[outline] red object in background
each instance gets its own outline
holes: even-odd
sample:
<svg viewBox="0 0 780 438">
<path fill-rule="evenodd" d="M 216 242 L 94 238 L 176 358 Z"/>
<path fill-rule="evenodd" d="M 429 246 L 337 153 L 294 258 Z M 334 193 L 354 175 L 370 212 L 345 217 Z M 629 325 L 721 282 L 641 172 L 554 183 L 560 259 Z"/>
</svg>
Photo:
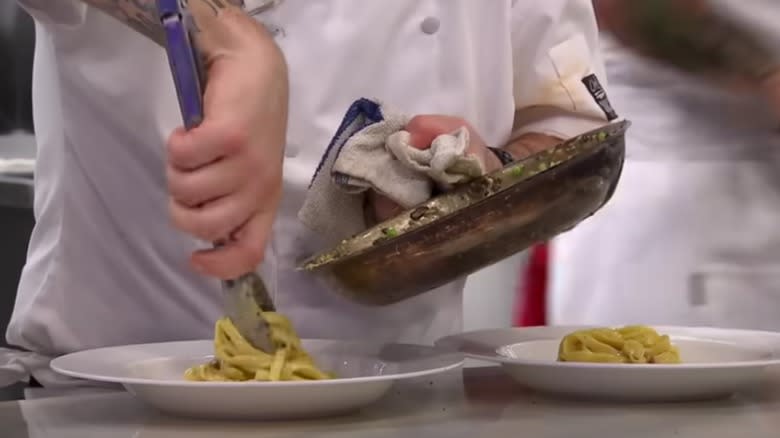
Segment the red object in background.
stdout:
<svg viewBox="0 0 780 438">
<path fill-rule="evenodd" d="M 541 326 L 546 325 L 546 304 L 549 267 L 549 243 L 542 243 L 531 247 L 529 260 L 522 273 L 523 275 L 519 283 L 516 302 L 515 321 L 515 326 Z"/>
</svg>

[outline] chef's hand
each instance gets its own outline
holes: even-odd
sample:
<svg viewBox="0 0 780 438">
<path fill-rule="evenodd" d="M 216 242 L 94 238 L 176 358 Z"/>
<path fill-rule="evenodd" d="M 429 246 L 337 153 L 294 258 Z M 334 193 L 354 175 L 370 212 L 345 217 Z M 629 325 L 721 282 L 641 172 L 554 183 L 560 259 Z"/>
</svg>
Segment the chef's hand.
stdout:
<svg viewBox="0 0 780 438">
<path fill-rule="evenodd" d="M 170 195 L 170 214 L 176 227 L 204 241 L 227 243 L 218 249 L 198 251 L 191 256 L 191 264 L 199 272 L 225 279 L 236 277 L 254 269 L 261 262 L 280 199 L 283 153 L 286 137 L 288 110 L 288 74 L 284 57 L 268 32 L 240 9 L 218 0 L 189 0 L 189 6 L 197 23 L 199 46 L 204 53 L 208 77 L 204 99 L 204 119 L 201 125 L 187 132 L 182 128 L 172 134 L 168 143 L 167 177 Z"/>
<path fill-rule="evenodd" d="M 467 127 L 470 135 L 470 142 L 466 153 L 477 157 L 482 163 L 488 173 L 501 168 L 501 161 L 488 149 L 486 144 L 476 131 L 463 119 L 456 117 L 437 115 L 420 115 L 411 119 L 405 128 L 410 135 L 410 145 L 419 149 L 428 149 L 436 137 L 454 132 L 462 127 Z M 402 212 L 403 208 L 391 200 L 373 191 L 369 191 L 369 205 L 372 211 L 374 220 L 379 222 L 392 217 Z"/>
<path fill-rule="evenodd" d="M 414 147 L 421 149 L 428 149 L 435 138 L 441 135 L 451 133 L 463 127 L 469 129 L 470 143 L 466 153 L 476 157 L 481 161 L 487 173 L 491 173 L 503 167 L 501 161 L 489 148 L 483 139 L 468 122 L 458 117 L 439 115 L 420 115 L 411 119 L 405 128 L 410 134 L 410 144 Z M 517 160 L 522 159 L 560 143 L 561 139 L 539 133 L 528 133 L 522 135 L 503 148 Z M 375 221 L 382 221 L 390 218 L 402 212 L 403 208 L 391 200 L 371 190 L 369 194 L 369 207 Z"/>
</svg>

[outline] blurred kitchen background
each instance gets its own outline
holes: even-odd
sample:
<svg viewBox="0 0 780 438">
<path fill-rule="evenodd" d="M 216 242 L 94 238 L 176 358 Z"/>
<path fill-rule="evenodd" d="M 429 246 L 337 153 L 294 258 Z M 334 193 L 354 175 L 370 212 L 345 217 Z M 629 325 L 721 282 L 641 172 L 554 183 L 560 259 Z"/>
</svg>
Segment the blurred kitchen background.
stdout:
<svg viewBox="0 0 780 438">
<path fill-rule="evenodd" d="M 0 2 L 0 58 L 2 62 L 0 69 L 0 228 L 0 295 L 0 331 L 4 334 L 14 299 L 20 271 L 23 265 L 29 236 L 33 225 L 32 202 L 32 174 L 28 166 L 35 153 L 35 145 L 33 133 L 30 90 L 34 42 L 34 25 L 31 19 L 12 2 Z M 0 346 L 5 343 L 3 335 Z"/>
<path fill-rule="evenodd" d="M 32 173 L 30 165 L 35 155 L 35 147 L 31 105 L 31 77 L 35 37 L 33 21 L 12 1 L 2 1 L 0 5 L 0 58 L 2 62 L 0 82 L 0 249 L 0 334 L 0 347 L 5 345 L 4 333 L 13 305 L 19 275 L 24 263 L 28 240 L 33 224 L 32 201 Z M 465 324 L 467 329 L 502 327 L 511 326 L 518 274 L 525 255 L 520 255 L 473 275 L 469 280 L 465 300 Z"/>
<path fill-rule="evenodd" d="M 4 334 L 11 314 L 21 270 L 24 264 L 28 240 L 34 222 L 32 208 L 33 195 L 31 166 L 35 156 L 35 141 L 33 133 L 31 101 L 31 82 L 33 55 L 35 39 L 34 22 L 12 1 L 2 1 L 0 5 L 0 88 L 0 335 L 0 348 L 6 346 Z M 21 393 L 21 385 L 0 390 L 0 400 L 17 398 Z"/>
</svg>

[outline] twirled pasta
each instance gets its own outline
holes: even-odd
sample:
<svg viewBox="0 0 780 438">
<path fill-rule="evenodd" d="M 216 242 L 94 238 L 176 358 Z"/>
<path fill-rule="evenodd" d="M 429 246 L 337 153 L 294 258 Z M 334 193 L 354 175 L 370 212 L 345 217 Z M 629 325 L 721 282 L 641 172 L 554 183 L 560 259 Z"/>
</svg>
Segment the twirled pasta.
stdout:
<svg viewBox="0 0 780 438">
<path fill-rule="evenodd" d="M 559 348 L 558 360 L 564 362 L 587 362 L 641 364 L 680 364 L 681 360 L 678 348 L 672 345 L 668 335 L 661 335 L 652 328 L 644 326 L 629 326 L 617 329 L 601 328 L 578 331 L 565 336 L 561 342 Z"/>
<path fill-rule="evenodd" d="M 277 381 L 302 380 L 322 380 L 332 378 L 332 376 L 320 370 L 303 348 L 299 338 L 287 318 L 275 312 L 264 312 L 263 315 L 270 327 L 271 338 L 276 348 L 275 354 L 269 354 L 253 347 L 239 332 L 228 317 L 221 319 L 216 322 L 214 343 L 215 358 L 212 362 L 190 368 L 185 373 L 185 379 L 193 381 Z"/>
</svg>

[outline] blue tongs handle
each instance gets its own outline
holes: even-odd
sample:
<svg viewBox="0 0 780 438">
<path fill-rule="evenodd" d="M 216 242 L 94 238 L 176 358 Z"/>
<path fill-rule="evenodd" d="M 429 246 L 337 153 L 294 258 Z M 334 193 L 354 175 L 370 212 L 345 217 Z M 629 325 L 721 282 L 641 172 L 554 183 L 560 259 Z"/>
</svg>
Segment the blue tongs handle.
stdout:
<svg viewBox="0 0 780 438">
<path fill-rule="evenodd" d="M 187 130 L 191 129 L 199 125 L 203 119 L 203 96 L 206 75 L 201 56 L 197 49 L 194 40 L 193 31 L 195 24 L 183 0 L 157 0 L 159 18 L 163 27 L 166 39 L 166 49 L 176 90 L 184 125 Z"/>
</svg>

